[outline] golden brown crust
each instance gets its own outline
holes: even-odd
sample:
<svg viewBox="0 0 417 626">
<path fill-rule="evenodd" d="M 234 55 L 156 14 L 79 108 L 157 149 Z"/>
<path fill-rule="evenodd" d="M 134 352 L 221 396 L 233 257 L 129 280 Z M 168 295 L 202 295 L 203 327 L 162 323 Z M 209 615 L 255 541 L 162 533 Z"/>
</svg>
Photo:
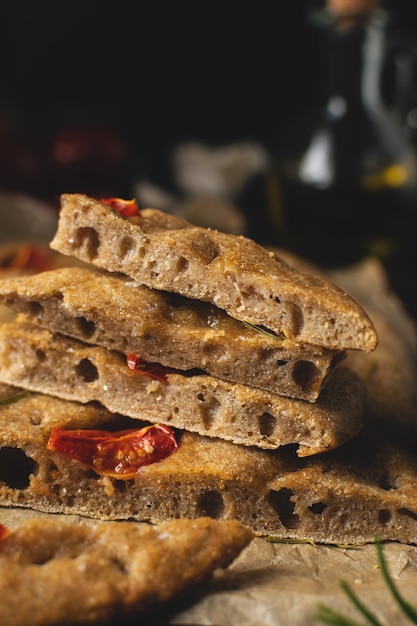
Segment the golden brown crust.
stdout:
<svg viewBox="0 0 417 626">
<path fill-rule="evenodd" d="M 174 294 L 153 290 L 126 277 L 88 269 L 71 267 L 38 274 L 34 276 L 0 280 L 0 302 L 30 316 L 33 320 L 51 330 L 60 332 L 92 344 L 97 344 L 126 354 L 135 353 L 146 360 L 183 370 L 197 368 L 224 380 L 253 386 L 286 396 L 312 401 L 316 400 L 327 376 L 342 355 L 337 352 L 313 346 L 296 344 L 290 340 L 258 332 L 246 326 L 211 304 L 188 299 Z"/>
<path fill-rule="evenodd" d="M 185 375 L 180 372 L 168 374 L 166 383 L 132 372 L 121 354 L 96 346 L 90 346 L 59 334 L 51 332 L 23 319 L 0 327 L 0 381 L 69 400 L 84 402 L 99 401 L 111 411 L 152 422 L 164 422 L 176 427 L 212 437 L 218 437 L 241 444 L 273 449 L 290 444 L 297 444 L 299 456 L 315 454 L 337 447 L 355 436 L 362 427 L 362 419 L 365 400 L 364 387 L 359 377 L 340 365 L 331 375 L 317 402 L 313 403 L 290 399 L 253 388 L 220 380 L 207 375 Z"/>
<path fill-rule="evenodd" d="M 371 351 L 376 347 L 377 338 L 372 323 L 362 308 L 347 294 L 326 280 L 303 274 L 249 239 L 193 226 L 185 221 L 153 209 L 145 209 L 138 218 L 124 218 L 102 203 L 81 194 L 64 194 L 61 198 L 61 209 L 58 230 L 51 244 L 53 249 L 114 272 L 121 272 L 152 288 L 179 293 L 190 298 L 211 302 L 237 319 L 264 326 L 299 342 L 323 346 L 333 350 L 356 349 Z"/>
<path fill-rule="evenodd" d="M 210 439 L 186 432 L 179 433 L 179 450 L 163 461 L 142 468 L 135 479 L 124 481 L 95 475 L 83 466 L 45 448 L 52 427 L 117 429 L 133 424 L 94 405 L 83 405 L 35 394 L 14 403 L 0 406 L 0 505 L 28 507 L 47 512 L 75 513 L 102 519 L 134 519 L 156 523 L 175 518 L 209 516 L 218 519 L 235 518 L 261 536 L 309 540 L 326 543 L 352 544 L 373 541 L 375 537 L 417 544 L 417 460 L 392 444 L 387 443 L 381 435 L 369 428 L 346 445 L 323 455 L 299 459 L 291 447 L 273 452 L 239 446 L 219 439 Z M 10 396 L 10 388 L 3 391 Z"/>
<path fill-rule="evenodd" d="M 94 623 L 115 616 L 119 618 L 129 613 L 146 611 L 208 580 L 216 568 L 226 568 L 251 541 L 252 533 L 236 521 L 216 521 L 206 517 L 193 520 L 176 520 L 156 526 L 142 525 L 133 522 L 88 524 L 48 519 L 34 519 L 26 521 L 0 541 L 0 623 L 16 626 L 45 626 Z"/>
</svg>

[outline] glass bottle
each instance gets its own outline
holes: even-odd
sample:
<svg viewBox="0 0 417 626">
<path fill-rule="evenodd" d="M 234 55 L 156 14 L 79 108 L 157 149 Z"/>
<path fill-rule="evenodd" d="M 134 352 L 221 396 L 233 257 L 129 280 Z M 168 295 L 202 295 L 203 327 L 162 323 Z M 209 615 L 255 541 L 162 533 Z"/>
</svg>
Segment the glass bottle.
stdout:
<svg viewBox="0 0 417 626">
<path fill-rule="evenodd" d="M 339 267 L 356 262 L 368 255 L 376 255 L 385 265 L 394 288 L 404 297 L 409 296 L 411 277 L 406 275 L 417 256 L 415 245 L 417 205 L 417 175 L 416 152 L 407 139 L 397 116 L 385 104 L 380 93 L 386 47 L 385 37 L 389 15 L 373 0 L 328 0 L 326 8 L 319 13 L 317 22 L 323 38 L 323 82 L 317 110 L 303 122 L 299 121 L 280 142 L 277 157 L 267 177 L 267 202 L 274 229 L 274 243 L 292 250 L 324 267 Z"/>
</svg>

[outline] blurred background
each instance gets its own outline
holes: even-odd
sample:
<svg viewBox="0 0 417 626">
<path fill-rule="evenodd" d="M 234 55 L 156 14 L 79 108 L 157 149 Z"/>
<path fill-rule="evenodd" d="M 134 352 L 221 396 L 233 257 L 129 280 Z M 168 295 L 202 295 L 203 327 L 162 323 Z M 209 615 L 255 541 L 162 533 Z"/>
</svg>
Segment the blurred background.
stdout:
<svg viewBox="0 0 417 626">
<path fill-rule="evenodd" d="M 0 0 L 0 191 L 24 193 L 57 208 L 60 192 L 83 192 L 97 196 L 139 197 L 139 203 L 171 209 L 196 222 L 234 232 L 243 232 L 268 245 L 286 245 L 270 224 L 263 175 L 281 148 L 281 142 L 291 124 L 311 110 L 322 84 L 323 64 L 320 29 L 313 27 L 309 15 L 324 3 L 301 0 L 271 3 L 147 3 L 95 1 Z M 417 23 L 414 17 L 415 3 L 408 0 L 394 0 L 383 4 L 389 14 L 389 38 L 415 46 L 417 42 Z M 407 140 L 417 148 L 417 120 L 407 128 Z M 417 85 L 413 85 L 407 106 L 412 109 L 417 102 Z"/>
<path fill-rule="evenodd" d="M 87 156 L 87 143 L 91 143 L 90 167 L 96 183 L 108 192 L 125 193 L 135 176 L 140 176 L 178 143 L 194 139 L 216 146 L 243 141 L 258 141 L 269 150 L 274 150 L 283 128 L 312 102 L 317 88 L 319 68 L 317 34 L 305 18 L 313 3 L 301 0 L 263 4 L 203 3 L 103 1 L 0 0 L 0 164 L 0 182 L 2 186 L 13 186 L 50 198 L 53 194 L 78 189 L 82 181 L 71 181 L 70 156 L 59 155 L 60 141 Z M 396 29 L 415 37 L 417 30 L 412 1 L 397 0 L 392 3 Z M 99 173 L 107 158 L 110 171 Z M 95 158 L 98 171 L 93 173 Z"/>
</svg>

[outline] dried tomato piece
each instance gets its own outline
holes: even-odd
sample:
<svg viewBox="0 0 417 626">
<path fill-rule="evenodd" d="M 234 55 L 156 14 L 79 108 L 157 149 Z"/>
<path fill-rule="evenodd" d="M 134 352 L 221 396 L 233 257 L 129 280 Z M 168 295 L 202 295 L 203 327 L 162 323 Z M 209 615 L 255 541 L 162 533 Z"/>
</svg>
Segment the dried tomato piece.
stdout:
<svg viewBox="0 0 417 626">
<path fill-rule="evenodd" d="M 110 198 L 103 198 L 99 201 L 109 206 L 114 210 L 118 212 L 121 216 L 125 217 L 140 216 L 140 211 L 136 199 L 126 200 L 119 198 L 112 197 Z"/>
<path fill-rule="evenodd" d="M 129 368 L 137 374 L 144 375 L 166 384 L 169 384 L 167 377 L 168 373 L 176 371 L 171 368 L 166 367 L 156 363 L 150 363 L 135 354 L 127 354 L 127 363 Z"/>
<path fill-rule="evenodd" d="M 12 253 L 2 260 L 0 269 L 15 271 L 23 271 L 30 270 L 36 272 L 44 271 L 50 269 L 52 265 L 51 259 L 43 248 L 34 244 L 29 243 L 18 246 Z"/>
<path fill-rule="evenodd" d="M 99 430 L 68 430 L 57 428 L 52 430 L 47 445 L 47 449 L 58 452 L 69 458 L 76 460 L 88 466 L 98 474 L 126 480 L 135 477 L 141 467 L 164 460 L 176 451 L 178 446 L 174 432 L 169 426 L 157 424 L 138 429 L 131 429 L 114 432 Z"/>
<path fill-rule="evenodd" d="M 9 529 L 7 527 L 0 523 L 0 541 L 6 537 L 9 533 Z"/>
</svg>

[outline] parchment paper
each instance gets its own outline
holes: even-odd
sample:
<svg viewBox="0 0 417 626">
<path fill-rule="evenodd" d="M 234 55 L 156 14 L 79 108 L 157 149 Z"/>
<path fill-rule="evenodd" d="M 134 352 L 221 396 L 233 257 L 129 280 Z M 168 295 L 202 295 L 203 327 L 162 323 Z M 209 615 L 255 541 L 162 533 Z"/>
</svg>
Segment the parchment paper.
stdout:
<svg viewBox="0 0 417 626">
<path fill-rule="evenodd" d="M 361 623 L 365 622 L 349 602 L 339 585 L 339 579 L 345 580 L 360 598 L 383 624 L 397 626 L 410 623 L 396 605 L 383 580 L 378 564 L 376 549 L 372 544 L 354 548 L 347 548 L 323 545 L 272 543 L 256 537 L 227 571 L 215 573 L 213 581 L 197 589 L 193 595 L 154 615 L 146 616 L 145 621 L 135 616 L 126 620 L 120 619 L 111 623 L 117 626 L 175 624 L 225 626 L 307 626 L 321 623 L 315 619 L 318 604 L 322 603 Z M 390 572 L 399 590 L 409 601 L 417 606 L 417 547 L 393 543 L 384 543 L 383 550 Z M 12 528 L 29 517 L 44 517 L 48 515 L 21 509 L 4 509 L 0 510 L 0 522 Z M 93 523 L 95 521 L 67 515 L 66 519 Z"/>
</svg>

